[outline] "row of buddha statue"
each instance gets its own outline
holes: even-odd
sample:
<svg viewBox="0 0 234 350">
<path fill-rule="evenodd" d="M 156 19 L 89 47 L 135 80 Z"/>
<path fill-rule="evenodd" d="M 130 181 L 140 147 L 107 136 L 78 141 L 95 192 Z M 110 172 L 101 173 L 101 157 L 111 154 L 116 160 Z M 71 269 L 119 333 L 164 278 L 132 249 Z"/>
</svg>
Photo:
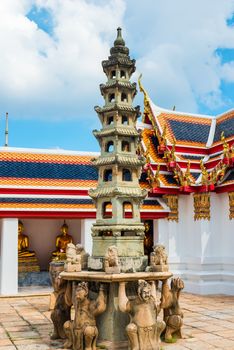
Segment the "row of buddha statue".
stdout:
<svg viewBox="0 0 234 350">
<path fill-rule="evenodd" d="M 24 232 L 24 226 L 22 221 L 18 221 L 18 252 L 19 268 L 19 272 L 27 272 L 40 271 L 39 265 L 36 256 L 36 252 L 29 250 L 29 238 Z M 60 234 L 56 237 L 55 248 L 51 255 L 51 260 L 55 260 L 59 261 L 62 260 L 66 260 L 66 248 L 69 243 L 73 243 L 73 238 L 68 232 L 68 226 L 64 219 L 64 222 L 60 229 Z M 144 240 L 145 254 L 149 255 L 152 250 L 153 242 L 153 238 L 149 222 L 145 222 L 145 238 Z"/>
<path fill-rule="evenodd" d="M 29 250 L 29 238 L 24 232 L 24 227 L 23 222 L 19 220 L 18 223 L 18 260 L 19 272 L 33 272 L 40 271 L 38 260 L 34 251 Z M 56 249 L 52 252 L 51 256 L 51 260 L 66 260 L 66 250 L 67 244 L 73 242 L 73 238 L 68 232 L 68 226 L 64 219 L 64 222 L 60 229 L 61 233 L 56 237 L 55 247 Z"/>
</svg>

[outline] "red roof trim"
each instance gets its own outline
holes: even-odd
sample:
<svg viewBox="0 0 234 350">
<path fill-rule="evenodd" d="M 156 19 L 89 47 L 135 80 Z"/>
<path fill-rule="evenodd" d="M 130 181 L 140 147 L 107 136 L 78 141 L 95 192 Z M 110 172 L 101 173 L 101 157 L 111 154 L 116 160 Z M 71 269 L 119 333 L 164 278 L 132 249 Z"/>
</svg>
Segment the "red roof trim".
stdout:
<svg viewBox="0 0 234 350">
<path fill-rule="evenodd" d="M 28 211 L 24 210 L 26 211 L 0 211 L 0 217 L 3 218 L 14 218 L 12 217 L 19 218 L 65 218 L 71 218 L 75 219 L 80 218 L 80 219 L 91 218 L 96 218 L 96 212 L 75 212 L 59 211 L 60 212 L 53 211 Z"/>
<path fill-rule="evenodd" d="M 152 188 L 149 193 L 148 196 L 151 197 L 153 197 L 153 195 L 151 196 L 151 194 L 163 194 L 161 195 L 166 194 L 179 194 L 179 189 L 175 188 L 171 188 L 165 187 L 166 188 L 162 187 L 164 188 L 158 187 L 160 188 Z"/>
<path fill-rule="evenodd" d="M 38 212 L 34 211 L 0 211 L 0 218 L 36 218 L 42 218 L 46 219 L 57 218 L 83 219 L 91 218 L 95 219 L 96 217 L 96 212 L 66 212 L 60 211 L 62 212 L 50 211 L 42 211 Z M 141 213 L 141 218 L 144 219 L 154 219 L 165 218 L 169 215 L 168 214 L 167 212 L 145 212 Z"/>
<path fill-rule="evenodd" d="M 0 194 L 23 194 L 42 195 L 88 195 L 88 190 L 81 190 L 83 189 L 77 190 L 69 190 L 41 189 L 33 189 L 15 188 L 0 188 Z"/>
<path fill-rule="evenodd" d="M 232 184 L 226 185 L 219 187 L 218 187 L 215 189 L 216 193 L 232 192 L 234 191 L 234 183 Z"/>
<path fill-rule="evenodd" d="M 196 154 L 208 155 L 209 154 L 209 150 L 206 148 L 201 147 L 185 146 L 180 146 L 176 145 L 175 148 L 175 152 L 177 152 L 187 154 L 187 153 Z M 172 149 L 172 146 L 167 145 L 169 146 L 166 147 L 170 150 Z"/>
</svg>

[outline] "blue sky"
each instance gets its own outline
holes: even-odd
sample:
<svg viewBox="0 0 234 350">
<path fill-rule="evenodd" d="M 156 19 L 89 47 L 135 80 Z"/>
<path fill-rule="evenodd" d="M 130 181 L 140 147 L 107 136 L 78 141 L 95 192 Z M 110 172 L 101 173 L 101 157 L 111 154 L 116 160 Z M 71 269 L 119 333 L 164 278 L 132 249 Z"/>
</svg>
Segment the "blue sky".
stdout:
<svg viewBox="0 0 234 350">
<path fill-rule="evenodd" d="M 116 35 L 116 28 L 120 25 L 123 29 L 123 35 L 132 57 L 137 60 L 137 70 L 132 79 L 136 81 L 139 74 L 143 74 L 143 83 L 154 102 L 162 107 L 171 108 L 175 105 L 178 111 L 216 115 L 234 107 L 234 0 L 197 0 L 192 2 L 185 0 L 149 0 L 144 1 L 124 0 L 0 0 L 0 45 L 1 49 L 0 62 L 0 145 L 4 145 L 5 112 L 9 112 L 9 147 L 56 148 L 86 151 L 98 151 L 98 145 L 92 134 L 92 130 L 101 126 L 93 107 L 104 103 L 99 90 L 99 84 L 106 81 L 100 62 L 107 57 Z M 138 94 L 134 104 L 140 104 L 143 111 L 142 95 Z"/>
</svg>

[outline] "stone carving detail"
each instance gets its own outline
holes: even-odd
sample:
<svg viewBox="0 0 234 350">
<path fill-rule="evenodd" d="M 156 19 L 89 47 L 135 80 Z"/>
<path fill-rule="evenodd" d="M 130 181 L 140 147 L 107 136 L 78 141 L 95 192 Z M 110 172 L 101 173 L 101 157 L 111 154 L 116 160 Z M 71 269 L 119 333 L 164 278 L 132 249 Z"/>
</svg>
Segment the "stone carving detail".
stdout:
<svg viewBox="0 0 234 350">
<path fill-rule="evenodd" d="M 77 247 L 72 243 L 68 243 L 66 249 L 66 259 L 67 257 L 64 267 L 64 271 L 69 272 L 80 272 L 81 270 L 81 256 L 78 252 L 77 254 Z"/>
<path fill-rule="evenodd" d="M 167 254 L 165 250 L 165 246 L 160 244 L 158 244 L 154 246 L 154 250 L 153 251 L 150 255 L 150 271 L 151 271 L 159 272 L 168 271 L 168 259 Z"/>
<path fill-rule="evenodd" d="M 74 350 L 96 350 L 96 343 L 98 335 L 98 330 L 96 324 L 96 316 L 104 312 L 106 308 L 106 298 L 104 290 L 104 285 L 100 285 L 99 294 L 97 300 L 89 300 L 88 295 L 89 291 L 87 282 L 80 282 L 77 286 L 75 290 L 74 306 L 75 310 L 75 314 L 74 321 L 67 321 L 64 325 L 64 330 L 68 338 L 64 345 L 64 348 L 71 348 Z"/>
<path fill-rule="evenodd" d="M 64 271 L 64 262 L 61 261 L 57 262 L 58 261 L 54 262 L 50 262 L 49 268 L 49 272 L 52 285 L 53 289 L 53 291 L 50 296 L 50 299 L 49 310 L 53 310 L 55 306 L 56 300 L 57 299 L 59 286 L 60 280 L 59 276 L 60 272 Z"/>
<path fill-rule="evenodd" d="M 51 314 L 51 318 L 54 328 L 52 336 L 51 334 L 51 339 L 65 339 L 66 337 L 63 327 L 64 323 L 70 319 L 70 311 L 72 303 L 71 298 L 71 282 L 66 281 L 61 279 L 59 275 L 61 271 L 59 269 L 55 269 L 51 268 L 50 272 L 53 283 L 53 286 L 56 294 L 56 299 L 54 308 Z"/>
<path fill-rule="evenodd" d="M 77 244 L 76 245 L 76 253 L 79 255 L 81 255 L 81 266 L 82 270 L 85 269 L 83 270 L 87 269 L 88 261 L 89 254 L 87 253 L 86 252 L 84 248 L 81 243 L 80 245 L 79 243 Z"/>
<path fill-rule="evenodd" d="M 183 313 L 180 307 L 179 303 L 179 299 L 181 291 L 184 287 L 184 282 L 179 278 L 172 278 L 171 283 L 171 288 L 170 290 L 167 281 L 163 281 L 162 287 L 162 291 L 161 306 L 164 310 L 164 320 L 166 324 L 165 335 L 165 340 L 169 342 L 173 334 L 176 334 L 177 338 L 182 338 L 181 328 L 183 324 Z"/>
<path fill-rule="evenodd" d="M 104 269 L 106 273 L 120 273 L 120 269 L 118 257 L 118 251 L 116 246 L 110 246 L 108 249 L 104 259 Z"/>
<path fill-rule="evenodd" d="M 138 280 L 138 288 L 137 297 L 133 300 L 129 300 L 126 295 L 125 286 L 125 282 L 119 282 L 119 305 L 120 311 L 129 313 L 131 318 L 131 322 L 127 325 L 126 330 L 129 342 L 130 350 L 159 350 L 160 336 L 165 327 L 165 321 L 157 321 L 157 317 L 161 307 L 156 305 L 156 288 L 154 282 L 150 283 L 143 280 Z"/>
</svg>

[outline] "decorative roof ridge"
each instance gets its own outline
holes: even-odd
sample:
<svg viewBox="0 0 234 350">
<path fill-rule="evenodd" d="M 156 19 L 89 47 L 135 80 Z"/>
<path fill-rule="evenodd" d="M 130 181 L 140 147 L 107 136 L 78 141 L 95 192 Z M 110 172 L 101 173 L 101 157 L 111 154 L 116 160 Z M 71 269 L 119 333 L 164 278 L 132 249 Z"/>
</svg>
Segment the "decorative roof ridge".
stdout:
<svg viewBox="0 0 234 350">
<path fill-rule="evenodd" d="M 214 116 L 202 114 L 198 114 L 186 112 L 182 112 L 173 110 L 165 109 L 167 108 L 160 107 L 153 102 L 149 96 L 149 101 L 150 103 L 157 113 L 157 115 L 161 114 L 162 113 L 167 113 L 173 115 L 180 116 L 178 115 L 192 117 L 200 119 L 201 118 L 212 119 L 217 118 Z"/>
<path fill-rule="evenodd" d="M 232 108 L 224 112 L 222 112 L 222 113 L 215 116 L 215 118 L 218 122 L 218 119 L 232 112 L 234 113 L 234 108 Z"/>
<path fill-rule="evenodd" d="M 139 121 L 137 121 L 136 125 L 137 129 L 143 130 L 146 129 L 152 130 L 153 129 L 152 125 L 150 125 L 146 123 Z"/>
<path fill-rule="evenodd" d="M 42 154 L 47 154 L 64 155 L 91 156 L 97 156 L 101 153 L 99 152 L 79 151 L 75 151 L 59 149 L 44 149 L 28 148 L 8 147 L 0 147 L 0 154 L 1 152 L 8 153 L 23 153 Z"/>
<path fill-rule="evenodd" d="M 143 86 L 141 82 L 141 80 L 142 74 L 141 74 L 138 79 L 139 89 L 142 93 L 143 92 L 145 99 L 148 100 L 149 103 L 153 105 L 153 107 L 161 113 L 163 112 L 175 115 L 183 115 L 200 118 L 204 118 L 211 119 L 216 118 L 215 116 L 199 114 L 184 112 L 177 111 L 164 108 L 157 105 L 153 102 L 145 88 Z"/>
<path fill-rule="evenodd" d="M 217 121 L 216 118 L 212 118 L 211 125 L 209 132 L 209 135 L 207 140 L 206 147 L 210 147 L 209 148 L 213 145 L 214 139 L 216 128 Z"/>
</svg>

